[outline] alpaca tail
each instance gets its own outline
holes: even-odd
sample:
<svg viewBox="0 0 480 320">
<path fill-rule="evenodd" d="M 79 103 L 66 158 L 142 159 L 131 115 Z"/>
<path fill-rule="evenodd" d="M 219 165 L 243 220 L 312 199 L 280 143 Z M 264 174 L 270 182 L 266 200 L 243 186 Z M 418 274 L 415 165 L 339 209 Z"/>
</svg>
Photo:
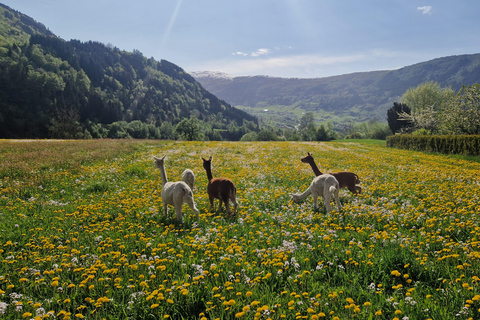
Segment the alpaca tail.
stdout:
<svg viewBox="0 0 480 320">
<path fill-rule="evenodd" d="M 333 196 L 337 190 L 338 189 L 334 186 L 330 186 L 329 189 L 330 194 Z"/>
<path fill-rule="evenodd" d="M 360 184 L 360 180 L 358 176 L 358 175 L 355 174 L 355 184 Z"/>
<path fill-rule="evenodd" d="M 299 202 L 305 199 L 310 195 L 311 195 L 311 191 L 309 187 L 305 192 L 302 193 L 290 194 L 291 198 L 291 200 L 295 202 Z"/>
</svg>

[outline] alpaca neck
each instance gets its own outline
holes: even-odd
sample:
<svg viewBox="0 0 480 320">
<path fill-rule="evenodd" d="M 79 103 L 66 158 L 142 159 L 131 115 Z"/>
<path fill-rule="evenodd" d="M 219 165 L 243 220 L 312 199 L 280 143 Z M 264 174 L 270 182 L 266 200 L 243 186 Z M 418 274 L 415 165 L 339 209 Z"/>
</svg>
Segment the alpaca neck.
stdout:
<svg viewBox="0 0 480 320">
<path fill-rule="evenodd" d="M 162 182 L 164 186 L 165 186 L 165 185 L 168 181 L 167 177 L 163 163 L 159 166 Z"/>
<path fill-rule="evenodd" d="M 210 182 L 213 178 L 211 171 L 211 170 L 210 166 L 208 166 L 205 168 L 208 180 Z"/>
<path fill-rule="evenodd" d="M 318 168 L 313 159 L 309 162 L 309 163 L 313 171 L 316 176 L 322 175 L 322 173 Z"/>
</svg>

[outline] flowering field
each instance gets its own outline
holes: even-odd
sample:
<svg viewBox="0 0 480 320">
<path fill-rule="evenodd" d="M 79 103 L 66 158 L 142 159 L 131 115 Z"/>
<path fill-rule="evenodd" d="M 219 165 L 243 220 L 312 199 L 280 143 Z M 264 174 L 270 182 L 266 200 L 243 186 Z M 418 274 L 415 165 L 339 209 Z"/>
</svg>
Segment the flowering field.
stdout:
<svg viewBox="0 0 480 320">
<path fill-rule="evenodd" d="M 42 141 L 24 142 L 0 141 L 0 319 L 128 319 L 423 319 L 480 319 L 480 163 L 461 159 L 386 148 L 380 143 L 228 142 L 101 141 Z M 314 176 L 311 168 L 299 160 L 311 151 L 321 171 L 354 171 L 360 176 L 363 193 L 355 196 L 344 188 L 339 194 L 343 212 L 326 213 L 322 200 L 320 210 L 313 210 L 311 197 L 299 204 L 290 202 L 288 193 L 306 190 Z M 153 166 L 153 157 L 166 155 L 166 173 L 170 181 L 180 180 L 183 169 L 191 168 L 197 179 L 194 197 L 201 216 L 197 222 L 192 211 L 184 204 L 184 224 L 176 223 L 172 207 L 166 219 L 162 211 L 160 172 Z M 237 218 L 227 216 L 225 212 L 210 212 L 206 189 L 207 181 L 200 157 L 211 156 L 213 177 L 225 176 L 235 181 L 240 205 Z"/>
</svg>

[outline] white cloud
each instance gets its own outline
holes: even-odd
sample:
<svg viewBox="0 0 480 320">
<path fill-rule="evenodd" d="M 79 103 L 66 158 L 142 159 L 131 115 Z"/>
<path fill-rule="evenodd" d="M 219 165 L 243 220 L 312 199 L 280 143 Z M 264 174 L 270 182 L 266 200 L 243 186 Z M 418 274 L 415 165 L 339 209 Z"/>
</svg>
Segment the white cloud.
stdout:
<svg viewBox="0 0 480 320">
<path fill-rule="evenodd" d="M 266 55 L 270 53 L 271 52 L 270 49 L 261 48 L 256 51 L 251 53 L 251 56 L 255 57 L 263 55 Z"/>
<path fill-rule="evenodd" d="M 422 14 L 426 15 L 426 14 L 430 15 L 431 13 L 432 7 L 430 6 L 424 6 L 420 7 L 416 7 L 418 8 L 416 9 L 422 11 Z"/>
<path fill-rule="evenodd" d="M 232 55 L 245 56 L 249 55 L 248 54 L 243 52 L 238 51 L 233 53 L 232 54 Z"/>
</svg>

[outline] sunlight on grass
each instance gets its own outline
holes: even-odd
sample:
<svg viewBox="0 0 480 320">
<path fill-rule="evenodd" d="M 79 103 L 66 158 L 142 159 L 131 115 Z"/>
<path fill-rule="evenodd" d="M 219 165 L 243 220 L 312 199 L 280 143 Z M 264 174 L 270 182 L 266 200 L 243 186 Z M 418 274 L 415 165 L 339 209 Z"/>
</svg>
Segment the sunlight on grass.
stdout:
<svg viewBox="0 0 480 320">
<path fill-rule="evenodd" d="M 28 142 L 0 141 L 0 319 L 36 318 L 141 319 L 295 319 L 476 319 L 480 317 L 479 260 L 480 164 L 462 159 L 386 148 L 378 144 L 353 141 L 320 143 L 304 142 L 227 142 L 99 141 Z M 311 151 L 322 172 L 353 171 L 360 176 L 363 193 L 357 197 L 345 189 L 340 192 L 343 211 L 326 213 L 321 201 L 319 211 L 314 211 L 311 197 L 301 204 L 290 203 L 288 193 L 306 190 L 314 176 L 310 167 L 299 160 Z M 167 154 L 166 171 L 170 181 L 180 180 L 183 169 L 192 168 L 197 178 L 194 194 L 200 216 L 198 223 L 191 209 L 184 205 L 184 224 L 177 224 L 171 208 L 169 217 L 163 217 L 160 173 L 153 167 L 153 157 Z M 231 218 L 224 212 L 210 212 L 206 190 L 207 180 L 201 157 L 213 156 L 212 171 L 214 177 L 226 176 L 236 182 L 239 205 L 238 218 Z"/>
</svg>

